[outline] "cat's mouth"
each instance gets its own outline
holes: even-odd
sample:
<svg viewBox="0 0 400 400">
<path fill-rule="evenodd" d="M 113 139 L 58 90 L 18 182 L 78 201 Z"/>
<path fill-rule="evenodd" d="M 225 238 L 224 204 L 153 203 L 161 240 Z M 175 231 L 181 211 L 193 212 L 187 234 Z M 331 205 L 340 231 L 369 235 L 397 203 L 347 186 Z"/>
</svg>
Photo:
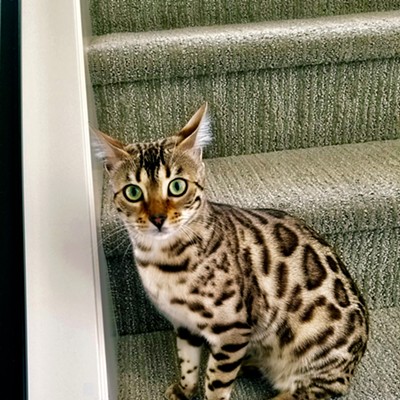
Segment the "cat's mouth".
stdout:
<svg viewBox="0 0 400 400">
<path fill-rule="evenodd" d="M 159 230 L 157 230 L 152 233 L 155 237 L 165 237 L 170 235 L 171 234 L 171 230 L 167 228 L 162 228 Z"/>
<path fill-rule="evenodd" d="M 150 238 L 159 240 L 161 239 L 165 239 L 171 237 L 175 232 L 176 234 L 176 230 L 170 227 L 164 227 L 164 226 L 160 228 L 161 229 L 154 227 L 149 227 L 141 233 Z"/>
<path fill-rule="evenodd" d="M 166 224 L 159 228 L 150 223 L 146 226 L 134 226 L 133 229 L 135 233 L 140 235 L 147 240 L 163 240 L 168 239 L 179 233 L 182 229 L 184 224 L 180 224 L 174 223 L 176 224 Z"/>
</svg>

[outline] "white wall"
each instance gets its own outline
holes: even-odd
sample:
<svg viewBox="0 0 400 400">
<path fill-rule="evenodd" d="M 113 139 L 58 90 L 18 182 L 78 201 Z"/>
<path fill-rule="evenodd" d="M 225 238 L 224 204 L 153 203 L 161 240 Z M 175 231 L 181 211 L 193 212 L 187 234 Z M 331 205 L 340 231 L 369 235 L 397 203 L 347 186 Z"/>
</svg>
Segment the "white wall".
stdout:
<svg viewBox="0 0 400 400">
<path fill-rule="evenodd" d="M 112 337 L 107 348 L 103 319 L 106 315 L 110 328 L 113 322 L 109 312 L 105 274 L 100 274 L 96 226 L 96 204 L 93 185 L 88 126 L 88 115 L 80 5 L 78 0 L 22 0 L 22 74 L 24 191 L 28 357 L 28 394 L 30 400 L 91 400 L 115 398 L 115 357 Z M 107 329 L 106 336 L 111 335 L 111 329 Z M 107 366 L 106 353 L 111 361 Z M 106 375 L 111 376 L 111 386 Z M 101 282 L 104 289 L 101 294 Z"/>
</svg>

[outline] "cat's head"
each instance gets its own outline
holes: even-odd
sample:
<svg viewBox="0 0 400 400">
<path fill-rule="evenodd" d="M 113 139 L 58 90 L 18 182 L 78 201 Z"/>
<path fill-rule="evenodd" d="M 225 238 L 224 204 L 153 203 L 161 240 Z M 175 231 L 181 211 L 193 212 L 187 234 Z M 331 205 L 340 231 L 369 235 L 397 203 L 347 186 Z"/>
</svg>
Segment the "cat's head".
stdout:
<svg viewBox="0 0 400 400">
<path fill-rule="evenodd" d="M 189 229 L 188 225 L 199 213 L 204 203 L 203 193 L 205 174 L 202 158 L 203 147 L 211 141 L 210 121 L 207 112 L 207 104 L 204 104 L 181 130 L 173 136 L 153 142 L 148 143 L 124 144 L 100 132 L 96 132 L 95 146 L 98 156 L 104 160 L 105 168 L 109 175 L 111 185 L 114 195 L 114 202 L 116 208 L 131 234 L 139 236 L 144 239 L 150 240 L 167 239 L 179 232 Z"/>
</svg>

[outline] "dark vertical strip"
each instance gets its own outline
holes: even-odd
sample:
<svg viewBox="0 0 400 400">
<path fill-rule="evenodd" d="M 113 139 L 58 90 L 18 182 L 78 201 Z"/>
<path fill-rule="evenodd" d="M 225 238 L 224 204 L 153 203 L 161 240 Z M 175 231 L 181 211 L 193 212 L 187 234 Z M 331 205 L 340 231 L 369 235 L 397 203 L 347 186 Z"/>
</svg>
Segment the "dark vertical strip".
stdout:
<svg viewBox="0 0 400 400">
<path fill-rule="evenodd" d="M 20 54 L 20 0 L 2 0 L 0 4 L 0 150 L 0 248 L 1 259 L 0 264 L 0 335 L 0 351 L 3 368 L 1 377 L 3 393 L 12 393 L 12 397 L 16 399 L 26 399 L 26 354 L 24 258 L 22 180 L 21 111 Z"/>
</svg>

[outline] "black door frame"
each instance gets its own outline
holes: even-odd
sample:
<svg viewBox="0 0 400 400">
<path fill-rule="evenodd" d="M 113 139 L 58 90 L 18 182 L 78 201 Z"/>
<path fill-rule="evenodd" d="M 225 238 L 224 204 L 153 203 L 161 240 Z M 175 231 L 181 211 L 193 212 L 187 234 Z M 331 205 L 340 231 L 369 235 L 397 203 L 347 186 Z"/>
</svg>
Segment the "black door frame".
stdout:
<svg viewBox="0 0 400 400">
<path fill-rule="evenodd" d="M 0 355 L 3 367 L 1 373 L 2 393 L 16 399 L 27 399 L 26 324 L 25 297 L 24 248 L 23 215 L 22 139 L 21 106 L 21 85 L 20 0 L 0 0 L 0 156 L 0 337 Z"/>
</svg>

